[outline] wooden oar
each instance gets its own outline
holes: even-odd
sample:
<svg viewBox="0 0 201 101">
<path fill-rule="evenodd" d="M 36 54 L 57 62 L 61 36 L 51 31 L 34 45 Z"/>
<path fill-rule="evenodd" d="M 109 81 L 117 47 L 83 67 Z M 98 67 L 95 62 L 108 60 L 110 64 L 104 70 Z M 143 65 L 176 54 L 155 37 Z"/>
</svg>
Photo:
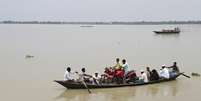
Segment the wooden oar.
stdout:
<svg viewBox="0 0 201 101">
<path fill-rule="evenodd" d="M 89 89 L 84 80 L 82 80 L 82 82 L 85 87 L 88 91 L 90 93 L 91 93 L 90 89 Z"/>
<path fill-rule="evenodd" d="M 192 78 L 191 77 L 183 73 L 180 74 L 188 78 Z"/>
</svg>

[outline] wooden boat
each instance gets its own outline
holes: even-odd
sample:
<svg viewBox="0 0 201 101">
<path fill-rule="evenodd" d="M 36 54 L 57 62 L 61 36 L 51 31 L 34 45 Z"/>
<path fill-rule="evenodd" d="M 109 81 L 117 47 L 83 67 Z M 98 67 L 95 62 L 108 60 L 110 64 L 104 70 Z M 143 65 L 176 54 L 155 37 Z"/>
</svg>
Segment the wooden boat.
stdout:
<svg viewBox="0 0 201 101">
<path fill-rule="evenodd" d="M 179 34 L 180 33 L 180 29 L 179 28 L 175 28 L 172 30 L 166 30 L 164 29 L 160 31 L 152 31 L 155 32 L 157 34 Z"/>
<path fill-rule="evenodd" d="M 82 25 L 79 27 L 94 27 L 96 26 L 90 25 Z"/>
<path fill-rule="evenodd" d="M 181 73 L 180 73 L 176 75 L 175 76 L 168 79 L 160 79 L 156 81 L 152 81 L 145 83 L 133 83 L 117 84 L 113 84 L 115 83 L 109 84 L 101 84 L 99 85 L 86 83 L 86 84 L 89 89 L 102 88 L 110 88 L 119 87 L 134 86 L 146 85 L 165 82 L 176 80 L 176 78 L 180 76 L 181 75 L 183 74 Z M 54 81 L 60 84 L 68 89 L 86 89 L 85 85 L 79 82 L 74 82 L 64 81 L 60 80 L 60 81 L 58 80 L 56 80 Z"/>
</svg>

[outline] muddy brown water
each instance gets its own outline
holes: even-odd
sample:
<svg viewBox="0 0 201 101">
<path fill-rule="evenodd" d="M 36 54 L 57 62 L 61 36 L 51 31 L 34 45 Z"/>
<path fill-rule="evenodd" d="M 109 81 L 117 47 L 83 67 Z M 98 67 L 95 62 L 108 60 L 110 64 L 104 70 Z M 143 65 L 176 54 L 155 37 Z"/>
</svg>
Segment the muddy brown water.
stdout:
<svg viewBox="0 0 201 101">
<path fill-rule="evenodd" d="M 188 100 L 197 101 L 201 99 L 201 77 L 193 77 L 189 79 L 181 76 L 175 81 L 151 85 L 134 87 L 127 87 L 107 89 L 92 89 L 92 94 L 88 94 L 87 90 L 68 90 L 52 81 L 63 79 L 64 70 L 67 66 L 71 66 L 73 71 L 79 71 L 83 67 L 87 68 L 87 72 L 91 74 L 96 71 L 103 72 L 103 67 L 115 65 L 114 64 L 116 56 L 122 59 L 124 58 L 128 61 L 129 69 L 134 69 L 138 71 L 145 68 L 147 66 L 158 69 L 164 64 L 171 65 L 173 61 L 177 61 L 180 69 L 190 75 L 191 72 L 196 72 L 201 73 L 201 25 L 96 25 L 93 27 L 81 27 L 78 25 L 51 25 L 11 24 L 0 24 L 0 85 L 0 100 L 3 101 L 81 101 L 131 101 L 135 100 L 164 101 L 190 101 Z M 154 30 L 160 30 L 164 28 L 173 28 L 177 26 L 181 28 L 181 33 L 173 35 L 157 35 L 152 32 Z M 33 55 L 33 58 L 25 58 L 26 55 Z"/>
</svg>

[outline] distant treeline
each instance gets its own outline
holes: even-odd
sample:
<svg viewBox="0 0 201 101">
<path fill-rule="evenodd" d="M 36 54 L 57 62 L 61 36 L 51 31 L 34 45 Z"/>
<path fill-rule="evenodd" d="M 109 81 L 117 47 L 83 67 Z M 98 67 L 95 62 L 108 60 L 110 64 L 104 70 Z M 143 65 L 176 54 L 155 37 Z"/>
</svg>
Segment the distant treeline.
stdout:
<svg viewBox="0 0 201 101">
<path fill-rule="evenodd" d="M 97 25 L 152 25 L 167 24 L 201 24 L 201 21 L 157 21 L 159 22 L 155 21 L 145 21 L 129 22 L 121 22 L 117 21 L 111 22 L 70 22 L 54 21 L 1 21 L 0 24 L 82 24 Z"/>
</svg>

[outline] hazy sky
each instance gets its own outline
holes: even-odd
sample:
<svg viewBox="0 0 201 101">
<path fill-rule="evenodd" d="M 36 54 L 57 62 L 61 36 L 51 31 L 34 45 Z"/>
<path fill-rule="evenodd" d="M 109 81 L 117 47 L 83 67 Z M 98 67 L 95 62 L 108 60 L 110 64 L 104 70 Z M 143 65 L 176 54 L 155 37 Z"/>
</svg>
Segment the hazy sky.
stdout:
<svg viewBox="0 0 201 101">
<path fill-rule="evenodd" d="M 140 21 L 144 20 L 146 21 L 177 20 L 201 20 L 201 0 L 0 0 L 0 20 L 43 20 L 48 21 L 46 20 L 57 21 Z"/>
</svg>

